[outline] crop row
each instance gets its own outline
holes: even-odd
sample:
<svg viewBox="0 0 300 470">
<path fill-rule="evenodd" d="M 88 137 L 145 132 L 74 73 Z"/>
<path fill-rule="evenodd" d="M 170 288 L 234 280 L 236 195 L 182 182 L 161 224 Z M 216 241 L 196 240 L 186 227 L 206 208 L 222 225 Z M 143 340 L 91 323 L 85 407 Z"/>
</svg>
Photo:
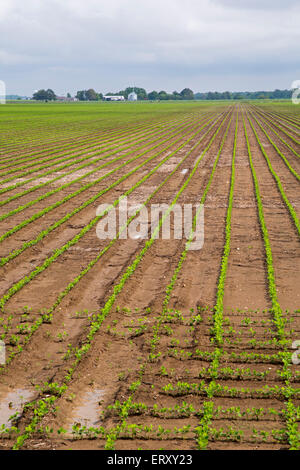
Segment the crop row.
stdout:
<svg viewBox="0 0 300 470">
<path fill-rule="evenodd" d="M 94 155 L 89 155 L 71 163 L 63 165 L 57 168 L 48 170 L 48 171 L 30 179 L 24 182 L 27 183 L 33 181 L 44 176 L 48 176 L 50 174 L 55 173 L 59 170 L 70 167 L 74 164 L 87 161 L 87 162 L 65 173 L 43 183 L 38 184 L 28 189 L 16 194 L 1 202 L 2 206 L 12 201 L 29 193 L 53 183 L 82 169 L 90 166 L 101 160 L 104 160 L 119 153 L 120 151 L 129 150 L 123 157 L 130 154 L 132 151 L 132 145 L 130 144 L 123 147 L 117 145 L 112 148 L 116 149 L 104 156 L 98 157 L 109 150 L 108 148 L 100 152 L 97 152 L 98 158 L 90 160 Z M 2 193 L 16 188 L 24 184 L 23 181 L 9 187 L 2 189 Z M 143 139 L 139 141 L 135 141 L 135 145 L 146 140 L 147 142 L 145 145 L 135 148 L 135 151 L 147 147 L 150 143 L 147 138 Z M 79 179 L 72 180 L 70 184 L 80 180 L 91 174 L 99 169 L 99 167 L 84 175 Z M 165 134 L 158 130 L 158 139 L 154 139 L 153 142 L 157 141 Z M 167 136 L 173 131 L 167 132 L 168 128 L 165 129 Z M 150 134 L 155 136 L 155 132 L 154 134 L 150 132 Z M 175 131 L 176 127 L 172 129 Z"/>
<path fill-rule="evenodd" d="M 91 345 L 91 342 L 99 329 L 103 321 L 109 313 L 115 301 L 118 294 L 120 293 L 129 277 L 133 274 L 146 253 L 155 241 L 156 236 L 169 213 L 181 194 L 188 185 L 200 162 L 199 158 L 196 163 L 193 171 L 186 180 L 175 196 L 168 210 L 163 215 L 150 239 L 146 242 L 144 247 L 128 267 L 118 283 L 113 287 L 113 292 L 106 302 L 105 305 L 101 311 L 95 318 L 91 325 L 90 330 L 87 336 L 87 342 L 80 348 L 76 351 L 76 360 L 67 377 L 67 383 L 71 378 L 75 368 L 84 354 L 88 351 Z M 36 403 L 37 411 L 28 429 L 27 427 L 23 435 L 19 436 L 16 442 L 16 447 L 19 448 L 35 429 L 42 416 L 49 411 L 48 406 L 54 402 L 55 397 L 41 399 Z M 65 387 L 63 384 L 61 391 L 62 393 L 65 391 Z M 213 139 L 217 136 L 214 133 Z M 195 146 L 189 151 L 191 152 L 195 147 Z M 219 128 L 221 127 L 224 121 L 223 121 Z"/>
<path fill-rule="evenodd" d="M 298 157 L 300 157 L 299 153 L 285 140 L 281 137 L 280 133 L 278 132 L 270 125 L 270 121 L 266 121 L 260 114 L 259 117 L 260 121 L 272 131 L 275 135 L 291 152 Z M 264 127 L 260 124 L 255 116 L 251 111 L 250 113 L 251 115 L 256 121 L 264 132 L 266 132 L 265 131 Z M 289 168 L 289 162 L 286 162 L 286 158 L 284 157 L 285 158 L 282 157 L 285 162 Z M 277 153 L 279 153 L 280 154 L 278 150 L 273 142 L 271 142 L 275 149 L 277 149 Z M 267 136 L 269 140 L 269 136 L 267 134 Z"/>
<path fill-rule="evenodd" d="M 67 287 L 58 297 L 55 303 L 49 311 L 47 316 L 42 316 L 31 328 L 30 334 L 35 331 L 38 326 L 49 317 L 49 313 L 53 311 L 55 307 L 59 304 L 64 297 L 91 268 L 100 258 L 112 245 L 116 240 L 118 236 L 107 245 L 104 250 L 100 252 L 98 256 L 89 264 L 87 268 L 82 271 Z M 185 142 L 180 148 L 173 151 L 170 155 L 166 157 L 150 172 L 144 177 L 136 183 L 133 188 L 129 189 L 121 198 L 128 195 L 144 182 L 164 163 L 168 160 L 180 150 L 187 143 Z M 177 169 L 194 149 L 199 146 L 205 136 L 205 134 L 197 143 L 188 153 L 180 163 L 176 167 L 166 179 L 163 183 L 167 181 L 169 177 L 173 175 Z M 84 233 L 97 223 L 97 222 L 103 214 L 93 219 L 89 226 L 82 230 L 80 234 L 80 239 L 84 234 Z M 114 202 L 110 207 L 111 208 L 118 204 L 120 198 L 117 198 Z M 72 241 L 73 243 L 78 241 L 77 235 Z M 14 355 L 12 353 L 12 358 Z"/>
<path fill-rule="evenodd" d="M 193 229 L 192 230 L 187 245 L 180 257 L 180 259 L 176 267 L 170 283 L 167 288 L 162 310 L 158 317 L 156 318 L 154 326 L 152 327 L 153 335 L 151 341 L 149 341 L 150 347 L 150 352 L 145 363 L 141 367 L 138 381 L 132 384 L 129 388 L 132 392 L 128 398 L 128 399 L 123 402 L 118 413 L 121 420 L 121 425 L 114 428 L 106 435 L 106 449 L 114 449 L 115 442 L 120 437 L 120 433 L 122 429 L 128 425 L 126 421 L 130 409 L 134 394 L 138 389 L 142 383 L 142 377 L 144 373 L 147 362 L 154 362 L 161 357 L 161 353 L 156 351 L 160 340 L 160 335 L 159 331 L 169 315 L 168 302 L 179 272 L 185 259 L 188 247 L 193 238 Z M 209 180 L 202 197 L 202 201 L 204 201 L 211 184 L 212 180 L 221 152 L 220 149 L 215 160 Z M 221 150 L 222 150 L 232 120 L 230 119 L 221 143 Z M 197 323 L 202 320 L 199 314 L 195 316 L 194 321 Z M 193 228 L 195 227 L 196 220 L 199 214 L 199 211 L 195 216 L 193 222 Z M 210 148 L 210 143 L 203 153 Z"/>
<path fill-rule="evenodd" d="M 295 143 L 299 145 L 299 140 L 297 139 L 283 128 L 284 127 L 288 129 L 288 130 L 296 133 L 296 132 L 292 130 L 281 121 L 280 120 L 278 124 L 278 120 L 273 116 L 275 115 L 267 113 L 262 113 L 260 110 L 258 111 L 259 115 L 263 115 L 263 116 L 268 118 L 270 123 L 275 127 L 277 128 L 287 136 Z"/>
<path fill-rule="evenodd" d="M 113 140 L 122 137 L 124 134 L 127 135 L 127 132 L 123 130 L 121 132 L 119 129 L 111 133 L 110 132 L 108 136 L 100 134 L 101 135 L 95 135 L 95 133 L 86 136 L 79 142 L 75 139 L 66 143 L 63 145 L 57 145 L 50 150 L 48 147 L 42 150 L 38 150 L 22 156 L 16 158 L 16 156 L 7 158 L 7 162 L 1 161 L 1 165 L 0 170 L 4 170 L 7 168 L 12 168 L 17 165 L 21 163 L 25 163 L 33 161 L 36 163 L 47 161 L 45 160 L 36 161 L 37 157 L 41 155 L 45 157 L 52 155 L 58 154 L 62 151 L 63 152 L 69 152 L 75 148 L 76 150 L 79 148 L 83 149 L 88 148 L 92 148 L 95 146 L 99 147 L 99 145 Z M 143 126 L 137 126 L 137 128 L 130 130 L 137 133 L 138 131 L 142 131 L 148 127 L 145 125 Z M 16 169 L 17 170 L 25 167 L 21 167 Z"/>
<path fill-rule="evenodd" d="M 69 140 L 63 144 L 55 145 L 49 149 L 49 145 L 44 150 L 39 149 L 19 157 L 13 156 L 13 162 L 11 156 L 7 157 L 7 163 L 3 160 L 0 161 L 0 169 L 2 170 L 9 167 L 13 164 L 15 165 L 21 162 L 35 160 L 38 155 L 44 154 L 47 156 L 63 151 L 68 151 L 74 148 L 77 149 L 82 147 L 86 143 L 88 143 L 88 147 L 92 148 L 95 144 L 99 145 L 105 143 L 115 140 L 124 136 L 137 135 L 142 131 L 163 127 L 167 125 L 171 125 L 178 120 L 171 120 L 163 124 L 161 123 L 156 123 L 151 126 L 149 124 L 137 125 L 133 127 L 127 128 L 109 130 L 109 132 L 97 131 L 99 133 L 91 132 L 78 139 L 72 137 L 72 141 Z"/>
<path fill-rule="evenodd" d="M 249 122 L 256 138 L 262 152 L 267 162 L 268 167 L 276 183 L 282 198 L 288 210 L 297 230 L 299 235 L 300 235 L 300 222 L 295 210 L 287 197 L 282 185 L 281 181 L 279 177 L 275 171 L 272 166 L 269 158 L 263 145 L 260 140 L 256 131 L 250 118 L 248 117 Z M 300 176 L 296 173 L 298 179 L 300 180 Z"/>
<path fill-rule="evenodd" d="M 274 272 L 272 251 L 267 228 L 265 221 L 263 207 L 258 180 L 254 166 L 244 116 L 243 117 L 243 123 L 248 152 L 250 166 L 254 184 L 260 225 L 265 248 L 268 277 L 268 283 L 269 293 L 272 305 L 273 320 L 279 342 L 282 344 L 284 350 L 286 350 L 287 342 L 285 330 L 285 321 L 282 315 L 281 307 L 279 305 Z M 282 376 L 285 380 L 285 387 L 282 388 L 282 393 L 286 400 L 286 421 L 289 443 L 292 449 L 300 449 L 300 436 L 297 428 L 297 424 L 295 414 L 295 407 L 292 401 L 292 397 L 299 392 L 299 389 L 293 389 L 290 384 L 291 374 L 290 370 L 291 362 L 291 354 L 286 351 L 282 355 Z M 252 126 L 253 131 L 256 132 Z M 272 172 L 273 176 L 276 174 Z"/>
<path fill-rule="evenodd" d="M 300 176 L 297 172 L 290 164 L 288 160 L 275 143 L 265 129 L 252 112 L 250 112 L 251 117 L 252 117 L 263 132 L 276 151 L 277 153 L 282 159 L 289 170 L 296 178 L 296 179 L 300 180 Z M 278 133 L 268 125 L 268 124 L 264 119 L 260 118 L 263 123 L 268 126 L 277 137 L 298 157 L 300 157 L 300 156 L 288 143 L 284 141 Z"/>
<path fill-rule="evenodd" d="M 116 154 L 120 149 L 120 143 L 124 140 L 131 143 L 132 142 L 136 143 L 136 138 L 134 137 L 128 140 L 128 135 L 124 138 L 117 140 L 115 144 L 102 150 L 98 150 L 101 146 L 96 150 L 92 151 L 88 156 L 86 151 L 89 147 L 89 145 L 85 147 L 81 151 L 74 154 L 70 156 L 68 151 L 65 152 L 56 159 L 52 166 L 56 165 L 63 162 L 68 162 L 68 160 L 73 160 L 69 163 L 64 163 L 64 165 L 54 169 L 53 173 L 54 172 L 81 162 L 90 159 L 94 156 L 98 156 L 99 155 L 116 149 Z M 37 168 L 23 172 L 17 175 L 13 176 L 7 178 L 2 180 L 1 183 L 6 183 L 18 178 L 26 176 L 36 172 L 42 169 L 52 167 L 48 164 L 43 164 Z M 21 184 L 16 183 L 8 188 L 4 188 L 6 191 L 17 187 Z M 145 133 L 141 132 L 142 137 L 141 142 L 148 140 L 145 137 Z M 40 175 L 36 176 L 32 179 L 30 181 L 34 180 L 38 177 L 45 176 L 45 173 Z M 133 144 L 131 144 L 124 148 L 131 148 Z M 159 134 L 163 132 L 160 128 L 157 133 Z M 48 175 L 51 170 L 48 169 L 46 173 Z M 150 130 L 146 135 L 147 138 L 147 134 L 152 135 Z M 74 158 L 76 157 L 83 156 L 82 158 Z M 28 179 L 25 183 L 29 183 Z M 20 183 L 24 185 L 24 182 Z M 64 155 L 68 155 L 64 157 Z"/>
<path fill-rule="evenodd" d="M 34 239 L 24 243 L 22 247 L 15 250 L 6 257 L 1 259 L 1 265 L 5 264 L 9 261 L 17 256 L 27 248 L 35 244 L 47 235 L 53 230 L 99 198 L 101 196 L 138 170 L 144 165 L 161 154 L 161 152 L 158 152 L 139 165 L 134 169 L 124 175 L 115 182 L 108 186 L 76 208 L 72 211 L 66 214 L 65 216 L 43 231 Z M 74 193 L 71 193 L 62 200 L 57 202 L 50 206 L 35 214 L 30 218 L 26 220 L 26 219 L 9 231 L 2 235 L 0 239 L 1 241 L 3 240 L 13 233 L 19 230 L 38 218 L 44 215 L 73 197 L 79 194 L 87 189 L 103 180 L 106 177 L 115 172 L 120 168 L 124 167 L 126 164 L 139 158 L 141 155 L 138 156 L 131 159 L 97 180 L 82 187 Z M 191 137 L 186 141 L 188 142 L 198 134 L 202 130 L 203 126 Z M 181 140 L 182 136 L 174 142 L 173 142 L 163 150 L 164 151 L 172 146 L 176 142 Z M 210 129 L 202 136 L 201 142 L 210 130 Z"/>
<path fill-rule="evenodd" d="M 27 208 L 61 190 L 66 188 L 92 174 L 97 172 L 100 169 L 109 165 L 119 160 L 125 159 L 128 155 L 132 154 L 131 146 L 129 146 L 130 150 L 124 154 L 115 158 L 83 175 L 53 190 L 47 192 L 35 199 L 30 201 L 26 204 L 20 206 L 15 209 L 13 209 L 7 213 L 0 216 L 0 220 L 3 220 Z M 138 154 L 136 158 L 141 157 L 147 153 L 158 147 L 163 143 L 167 142 L 186 128 L 183 124 L 175 134 L 172 130 L 166 133 L 167 137 L 166 139 L 160 140 L 162 136 L 159 132 L 159 137 L 149 142 L 145 145 L 140 146 L 135 150 L 140 150 L 146 148 L 142 153 Z M 40 184 L 31 189 L 25 191 L 9 198 L 5 201 L 3 201 L 3 204 L 10 202 L 16 198 L 34 190 L 43 187 L 52 182 L 64 177 L 85 167 L 119 153 L 120 150 L 117 150 L 104 157 L 97 158 L 86 164 L 84 164 L 74 170 L 45 183 Z M 154 142 L 158 142 L 157 144 L 148 148 L 149 145 Z M 192 130 L 197 127 L 195 125 Z"/>
</svg>

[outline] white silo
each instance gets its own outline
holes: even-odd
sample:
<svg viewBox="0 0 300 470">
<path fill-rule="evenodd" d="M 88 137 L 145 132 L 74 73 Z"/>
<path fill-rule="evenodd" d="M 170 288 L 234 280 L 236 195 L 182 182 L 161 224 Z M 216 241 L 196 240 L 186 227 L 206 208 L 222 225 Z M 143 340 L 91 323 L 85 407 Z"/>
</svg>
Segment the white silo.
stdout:
<svg viewBox="0 0 300 470">
<path fill-rule="evenodd" d="M 131 101 L 137 101 L 137 95 L 134 91 L 132 92 L 128 95 L 128 100 Z"/>
</svg>

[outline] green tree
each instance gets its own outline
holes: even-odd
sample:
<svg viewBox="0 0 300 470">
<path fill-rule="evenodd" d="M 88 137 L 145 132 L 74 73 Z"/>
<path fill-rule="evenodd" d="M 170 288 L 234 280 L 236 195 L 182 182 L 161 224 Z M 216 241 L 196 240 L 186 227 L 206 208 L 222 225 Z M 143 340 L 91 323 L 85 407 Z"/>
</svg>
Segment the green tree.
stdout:
<svg viewBox="0 0 300 470">
<path fill-rule="evenodd" d="M 168 98 L 168 93 L 167 95 L 166 91 L 163 90 L 158 93 L 158 98 L 161 100 L 167 100 Z"/>
<path fill-rule="evenodd" d="M 83 90 L 77 91 L 76 96 L 77 99 L 81 101 L 96 101 L 100 99 L 102 99 L 103 95 L 101 94 L 96 93 L 94 89 L 89 89 L 87 90 Z"/>
<path fill-rule="evenodd" d="M 41 89 L 39 90 L 33 94 L 33 98 L 34 100 L 47 101 L 51 101 L 56 100 L 56 96 L 53 90 L 49 89 L 45 90 L 46 89 Z"/>
<path fill-rule="evenodd" d="M 53 101 L 51 100 L 56 100 L 56 96 L 53 90 L 51 89 L 47 89 L 46 94 L 47 92 L 47 100 Z"/>
<path fill-rule="evenodd" d="M 180 93 L 180 94 L 182 98 L 182 99 L 187 100 L 193 100 L 194 98 L 194 94 L 192 90 L 188 88 L 183 89 Z"/>
<path fill-rule="evenodd" d="M 153 91 L 148 94 L 148 99 L 151 100 L 157 100 L 158 98 L 158 93 L 157 91 Z"/>
<path fill-rule="evenodd" d="M 178 100 L 182 99 L 182 97 L 180 93 L 176 91 L 173 91 L 172 96 L 172 98 L 170 99 Z"/>
<path fill-rule="evenodd" d="M 95 101 L 99 100 L 99 96 L 98 95 L 95 91 L 94 89 L 88 89 L 86 92 L 86 97 L 88 101 Z"/>
<path fill-rule="evenodd" d="M 77 91 L 76 96 L 76 98 L 80 101 L 86 101 L 86 94 L 85 90 L 79 90 L 81 91 Z"/>
<path fill-rule="evenodd" d="M 231 93 L 229 91 L 225 91 L 223 94 L 223 99 L 228 100 L 232 99 L 231 98 Z"/>
</svg>

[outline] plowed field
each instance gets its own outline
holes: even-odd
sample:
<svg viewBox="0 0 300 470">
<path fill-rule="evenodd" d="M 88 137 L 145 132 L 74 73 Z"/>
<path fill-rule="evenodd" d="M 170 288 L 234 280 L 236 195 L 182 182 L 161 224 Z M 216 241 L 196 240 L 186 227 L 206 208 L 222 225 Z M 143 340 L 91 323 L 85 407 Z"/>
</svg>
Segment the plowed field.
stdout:
<svg viewBox="0 0 300 470">
<path fill-rule="evenodd" d="M 300 152 L 300 112 L 289 106 L 224 102 L 215 104 L 175 103 L 6 105 L 0 108 L 0 195 L 0 270 L 0 339 L 5 343 L 6 361 L 0 367 L 0 449 L 300 449 L 300 368 L 296 353 L 300 346 Z M 95 213 L 99 204 L 116 205 L 125 195 L 130 205 L 141 204 L 148 209 L 153 204 L 204 204 L 205 243 L 200 251 L 187 250 L 187 239 L 164 239 L 149 232 L 148 238 L 125 239 L 118 233 L 115 238 L 100 240 L 96 234 L 96 226 L 103 216 Z"/>
</svg>

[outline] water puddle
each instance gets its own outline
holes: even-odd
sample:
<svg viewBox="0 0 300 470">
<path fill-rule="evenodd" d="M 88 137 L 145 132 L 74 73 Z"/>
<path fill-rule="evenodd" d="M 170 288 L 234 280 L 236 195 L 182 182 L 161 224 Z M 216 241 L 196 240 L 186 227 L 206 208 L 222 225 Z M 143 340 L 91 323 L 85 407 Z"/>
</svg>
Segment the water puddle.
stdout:
<svg viewBox="0 0 300 470">
<path fill-rule="evenodd" d="M 82 426 L 91 427 L 99 426 L 100 421 L 101 403 L 105 394 L 105 390 L 95 389 L 97 390 L 90 391 L 85 394 L 83 398 L 83 404 L 78 407 L 75 411 L 73 422 Z"/>
<path fill-rule="evenodd" d="M 4 400 L 1 400 L 0 405 L 0 426 L 4 424 L 6 428 L 10 428 L 13 424 L 9 419 L 12 415 L 16 415 L 17 418 L 21 415 L 24 405 L 28 402 L 34 397 L 35 393 L 32 391 L 24 389 L 18 389 L 11 392 L 6 396 Z"/>
</svg>

